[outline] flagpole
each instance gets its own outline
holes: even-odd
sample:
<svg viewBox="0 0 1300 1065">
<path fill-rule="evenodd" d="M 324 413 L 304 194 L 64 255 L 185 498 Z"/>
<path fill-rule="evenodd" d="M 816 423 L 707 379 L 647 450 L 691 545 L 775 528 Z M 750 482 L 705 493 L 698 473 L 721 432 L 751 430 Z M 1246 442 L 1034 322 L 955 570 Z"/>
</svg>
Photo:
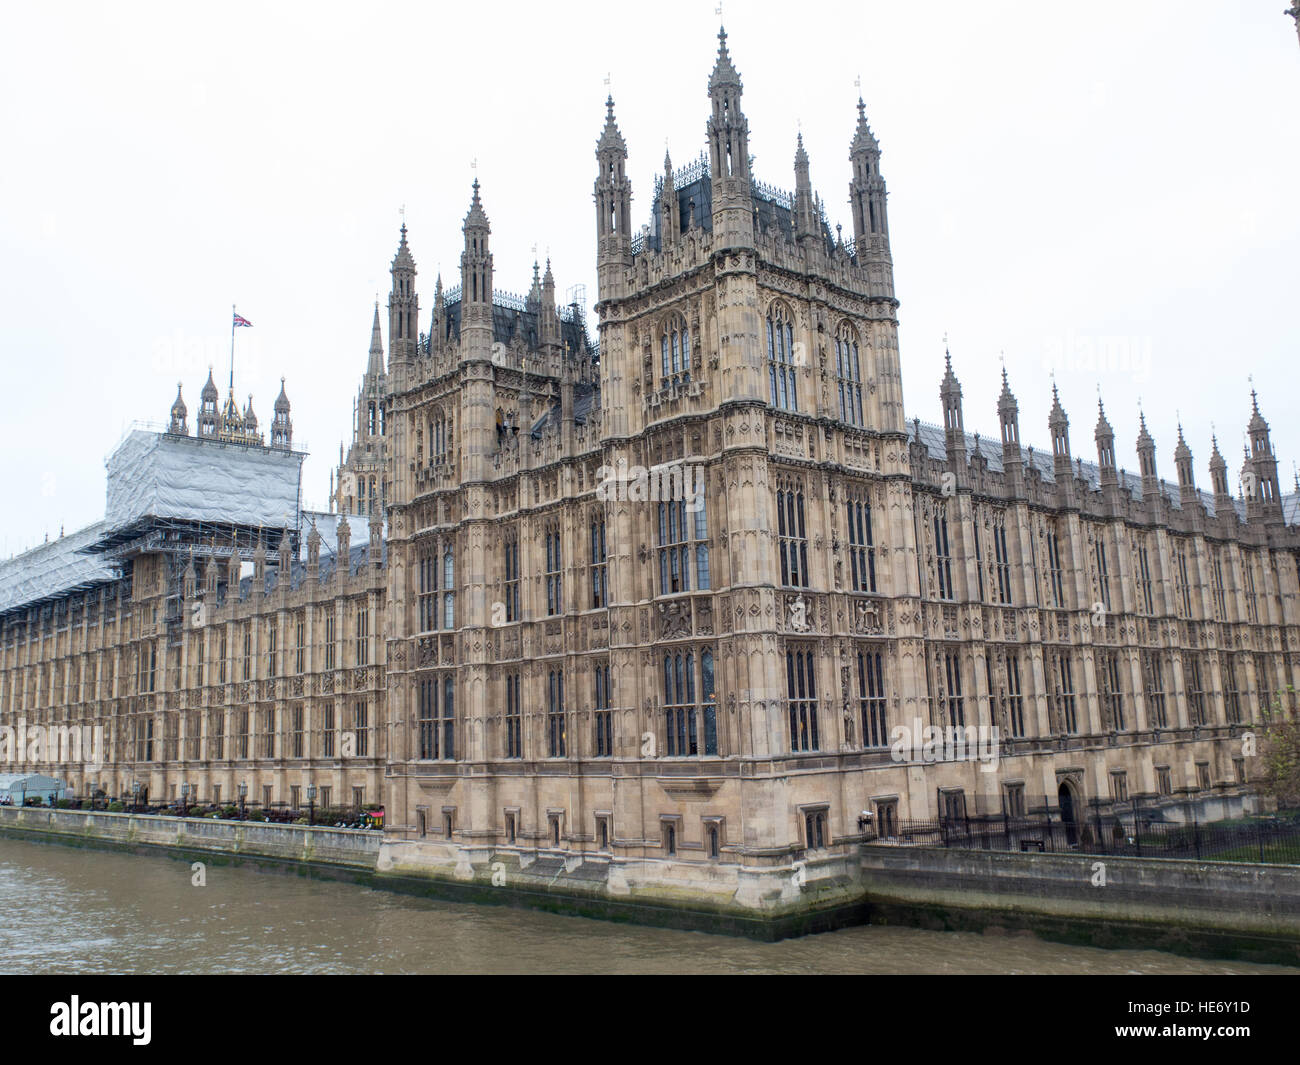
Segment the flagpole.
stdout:
<svg viewBox="0 0 1300 1065">
<path fill-rule="evenodd" d="M 232 304 L 232 338 L 231 349 L 230 372 L 230 389 L 232 395 L 233 393 L 233 367 L 234 355 L 235 333 L 235 313 L 236 315 L 235 305 Z"/>
</svg>

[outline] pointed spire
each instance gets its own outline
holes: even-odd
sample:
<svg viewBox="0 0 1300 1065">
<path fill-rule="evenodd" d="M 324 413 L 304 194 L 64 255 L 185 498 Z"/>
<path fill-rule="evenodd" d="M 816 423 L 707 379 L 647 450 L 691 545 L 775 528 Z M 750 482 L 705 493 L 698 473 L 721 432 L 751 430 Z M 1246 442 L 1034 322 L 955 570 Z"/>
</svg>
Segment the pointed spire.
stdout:
<svg viewBox="0 0 1300 1065">
<path fill-rule="evenodd" d="M 858 119 L 854 138 L 851 144 L 851 157 L 861 152 L 879 152 L 879 145 L 870 127 L 865 114 L 865 103 L 860 95 L 858 103 Z"/>
<path fill-rule="evenodd" d="M 1154 441 L 1147 428 L 1145 421 L 1144 413 L 1140 408 L 1140 428 L 1137 440 L 1137 446 L 1139 450 L 1149 446 L 1154 448 Z"/>
<path fill-rule="evenodd" d="M 369 350 L 369 358 L 367 370 L 367 375 L 373 377 L 379 377 L 384 375 L 383 348 L 379 303 L 376 299 L 372 327 L 372 335 Z"/>
<path fill-rule="evenodd" d="M 281 389 L 274 403 L 274 410 L 277 414 L 282 413 L 288 414 L 290 408 L 290 404 L 285 389 L 285 378 L 281 377 Z"/>
<path fill-rule="evenodd" d="M 1268 431 L 1268 424 L 1263 418 L 1259 410 L 1256 390 L 1252 388 L 1251 392 L 1252 404 L 1252 415 L 1248 424 L 1248 429 L 1252 434 L 1266 432 Z"/>
<path fill-rule="evenodd" d="M 201 392 L 201 399 L 205 401 L 209 400 L 214 403 L 218 400 L 219 396 L 217 388 L 214 383 L 212 367 L 210 365 L 209 376 Z"/>
<path fill-rule="evenodd" d="M 626 155 L 626 145 L 615 119 L 613 97 L 609 95 L 606 102 L 607 111 L 606 122 L 596 148 L 598 153 L 610 151 Z"/>
<path fill-rule="evenodd" d="M 1098 438 L 1104 436 L 1113 436 L 1113 430 L 1105 415 L 1103 402 L 1099 394 L 1098 400 L 1099 414 L 1096 430 L 1096 434 Z"/>
<path fill-rule="evenodd" d="M 727 36 L 725 28 L 720 28 L 718 36 L 719 42 L 718 54 L 708 87 L 711 94 L 719 87 L 730 87 L 741 88 L 740 78 L 731 60 L 726 44 Z"/>
<path fill-rule="evenodd" d="M 480 184 L 476 176 L 472 186 L 472 201 L 464 223 L 465 228 L 476 226 L 489 227 L 489 222 L 482 205 L 480 194 Z"/>
<path fill-rule="evenodd" d="M 407 242 L 407 228 L 404 220 L 400 229 L 400 238 L 399 247 L 395 255 L 391 269 L 395 270 L 401 268 L 415 270 L 415 264 Z"/>
</svg>

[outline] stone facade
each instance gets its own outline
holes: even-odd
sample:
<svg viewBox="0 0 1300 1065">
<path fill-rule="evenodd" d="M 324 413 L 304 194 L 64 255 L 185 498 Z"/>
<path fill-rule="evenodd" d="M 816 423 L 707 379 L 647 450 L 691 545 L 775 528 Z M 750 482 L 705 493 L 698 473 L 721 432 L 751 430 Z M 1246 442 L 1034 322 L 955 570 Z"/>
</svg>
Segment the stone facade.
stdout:
<svg viewBox="0 0 1300 1065">
<path fill-rule="evenodd" d="M 1117 468 L 1113 430 L 1099 409 L 1095 464 L 1073 456 L 1065 408 L 1055 396 L 1046 452 L 1021 445 L 1017 404 L 1004 373 L 996 442 L 968 434 L 952 358 L 939 390 L 942 426 L 904 417 L 885 179 L 862 101 L 850 147 L 852 237 L 831 231 L 798 141 L 792 194 L 760 183 L 751 172 L 742 86 L 722 35 L 709 87 L 708 152 L 678 170 L 667 157 L 651 198 L 649 224 L 634 232 L 626 147 L 610 101 L 595 153 L 599 344 L 590 341 L 580 305 L 558 307 L 550 262 L 524 297 L 496 290 L 488 217 L 477 181 L 465 220 L 460 285 L 437 295 L 423 335 L 405 226 L 393 265 L 386 368 L 377 306 L 350 452 L 340 455 L 331 519 L 366 514 L 372 549 L 358 566 L 339 523 L 341 568 L 325 580 L 287 534 L 278 541 L 290 580 L 222 599 L 221 558 L 267 559 L 251 529 L 223 550 L 192 545 L 205 570 L 183 575 L 185 609 L 216 580 L 207 627 L 167 642 L 159 667 L 167 687 L 144 690 L 134 676 L 179 578 L 159 555 L 130 558 L 129 578 L 85 605 L 33 604 L 4 618 L 0 713 L 38 706 L 72 721 L 100 713 L 116 727 L 110 776 L 145 779 L 155 795 L 192 780 L 202 796 L 242 779 L 284 801 L 307 782 L 381 798 L 388 810 L 382 868 L 472 879 L 495 861 L 585 878 L 609 894 L 645 893 L 757 909 L 796 905 L 809 887 L 843 880 L 861 842 L 906 820 L 1040 812 L 1072 817 L 1142 804 L 1173 817 L 1194 803 L 1232 814 L 1251 803 L 1242 734 L 1276 693 L 1289 700 L 1300 668 L 1296 496 L 1282 497 L 1266 422 L 1255 405 L 1237 500 L 1215 444 L 1209 494 L 1195 488 L 1191 451 L 1179 435 L 1176 486 L 1159 480 L 1154 442 L 1142 425 L 1137 475 Z M 926 753 L 925 727 L 996 736 L 996 762 Z M 65 679 L 96 657 L 94 699 L 42 688 L 50 662 Z M 223 720 L 227 744 L 250 713 L 250 754 L 212 756 L 210 720 Z M 366 753 L 325 754 L 325 736 L 355 734 L 365 700 Z"/>
</svg>

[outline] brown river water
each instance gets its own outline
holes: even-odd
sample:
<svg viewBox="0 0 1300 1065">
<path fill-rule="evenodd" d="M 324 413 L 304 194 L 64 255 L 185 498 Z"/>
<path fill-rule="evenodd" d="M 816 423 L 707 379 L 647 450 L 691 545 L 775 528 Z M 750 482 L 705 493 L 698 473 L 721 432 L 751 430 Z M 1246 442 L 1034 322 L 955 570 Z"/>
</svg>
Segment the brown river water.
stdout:
<svg viewBox="0 0 1300 1065">
<path fill-rule="evenodd" d="M 1190 959 L 1152 951 L 1113 951 L 1053 944 L 1029 936 L 934 932 L 897 928 L 860 927 L 768 944 L 710 934 L 637 927 L 495 906 L 475 906 L 418 899 L 348 884 L 241 868 L 207 865 L 205 886 L 193 886 L 189 864 L 164 857 L 135 856 L 0 838 L 0 896 L 4 901 L 4 920 L 0 922 L 0 971 L 7 973 L 431 973 L 446 974 L 663 973 L 722 974 L 727 973 L 1164 974 L 1297 973 L 1294 969 L 1257 964 Z"/>
</svg>

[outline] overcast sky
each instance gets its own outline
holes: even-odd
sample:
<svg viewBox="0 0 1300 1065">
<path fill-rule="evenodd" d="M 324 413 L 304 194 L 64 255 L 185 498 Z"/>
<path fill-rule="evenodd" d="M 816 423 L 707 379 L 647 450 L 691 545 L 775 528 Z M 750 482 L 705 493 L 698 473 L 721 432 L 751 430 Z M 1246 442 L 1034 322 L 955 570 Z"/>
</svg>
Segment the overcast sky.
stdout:
<svg viewBox="0 0 1300 1065">
<path fill-rule="evenodd" d="M 0 444 L 8 503 L 0 528 L 3 556 L 102 517 L 105 457 L 135 420 L 164 421 L 180 379 L 192 420 L 210 363 L 225 396 L 232 302 L 255 326 L 239 333 L 234 382 L 241 405 L 250 391 L 264 431 L 284 375 L 298 443 L 308 447 L 303 499 L 322 509 L 367 352 L 375 292 L 384 300 L 404 204 L 426 328 L 437 272 L 454 285 L 472 177 L 481 179 L 500 289 L 526 291 L 534 255 L 551 255 L 560 293 L 584 283 L 588 308 L 595 304 L 593 154 L 609 90 L 629 149 L 635 216 L 645 218 L 666 140 L 679 166 L 704 148 L 708 77 L 717 51 L 715 1 L 646 3 L 302 4 L 8 4 L 0 47 L 0 340 L 7 385 Z M 1094 0 L 1086 5 L 956 0 L 762 3 L 727 0 L 724 15 L 760 180 L 791 189 L 795 135 L 801 129 L 831 222 L 850 230 L 847 156 L 860 80 L 888 184 L 907 416 L 936 422 L 945 331 L 964 390 L 966 427 L 996 439 L 1000 352 L 1020 401 L 1023 442 L 1044 448 L 1053 369 L 1069 416 L 1074 454 L 1091 459 L 1099 384 L 1123 465 L 1134 470 L 1139 396 L 1168 480 L 1179 414 L 1205 487 L 1212 422 L 1236 483 L 1253 373 L 1288 491 L 1300 445 L 1296 310 L 1300 213 L 1300 42 L 1281 0 Z"/>
</svg>

